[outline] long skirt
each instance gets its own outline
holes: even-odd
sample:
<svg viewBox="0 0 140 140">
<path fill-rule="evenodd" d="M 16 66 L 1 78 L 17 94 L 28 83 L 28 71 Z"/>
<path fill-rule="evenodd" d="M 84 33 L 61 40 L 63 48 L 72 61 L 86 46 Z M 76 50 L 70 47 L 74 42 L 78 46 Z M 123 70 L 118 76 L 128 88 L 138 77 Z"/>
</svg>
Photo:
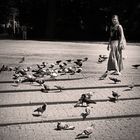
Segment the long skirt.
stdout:
<svg viewBox="0 0 140 140">
<path fill-rule="evenodd" d="M 116 39 L 115 41 L 111 41 L 110 50 L 111 48 L 110 52 L 107 66 L 107 70 L 109 71 L 114 70 L 115 71 L 119 71 L 119 72 L 123 69 L 122 54 L 122 49 L 120 48 L 118 48 L 118 42 Z"/>
</svg>

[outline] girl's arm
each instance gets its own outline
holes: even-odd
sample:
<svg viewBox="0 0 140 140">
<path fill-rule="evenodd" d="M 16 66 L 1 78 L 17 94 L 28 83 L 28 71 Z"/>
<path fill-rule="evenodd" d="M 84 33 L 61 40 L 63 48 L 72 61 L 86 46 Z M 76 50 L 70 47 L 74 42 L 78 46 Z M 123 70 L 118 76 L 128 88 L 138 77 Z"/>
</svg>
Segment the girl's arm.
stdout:
<svg viewBox="0 0 140 140">
<path fill-rule="evenodd" d="M 119 45 L 123 44 L 123 39 L 124 35 L 122 26 L 120 24 L 118 28 L 120 36 L 119 38 L 119 42 L 118 45 L 121 46 Z"/>
</svg>

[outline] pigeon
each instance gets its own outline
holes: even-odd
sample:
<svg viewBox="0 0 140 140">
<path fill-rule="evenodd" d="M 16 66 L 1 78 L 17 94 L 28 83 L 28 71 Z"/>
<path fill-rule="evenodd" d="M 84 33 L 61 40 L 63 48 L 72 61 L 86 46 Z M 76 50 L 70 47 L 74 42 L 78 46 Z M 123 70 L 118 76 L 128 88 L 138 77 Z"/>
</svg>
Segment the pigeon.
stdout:
<svg viewBox="0 0 140 140">
<path fill-rule="evenodd" d="M 73 60 L 71 59 L 65 60 L 68 62 L 69 63 Z"/>
<path fill-rule="evenodd" d="M 82 59 L 76 59 L 77 63 L 78 62 L 82 61 Z"/>
<path fill-rule="evenodd" d="M 89 106 L 85 108 L 85 112 L 83 113 L 81 113 L 81 115 L 83 118 L 84 121 L 89 114 L 90 116 L 90 107 Z"/>
<path fill-rule="evenodd" d="M 108 73 L 106 71 L 99 79 L 99 80 L 103 80 L 107 77 Z"/>
<path fill-rule="evenodd" d="M 80 67 L 82 67 L 82 65 L 83 65 L 81 61 L 77 61 L 80 59 L 76 59 L 78 60 L 73 62 Z"/>
<path fill-rule="evenodd" d="M 43 68 L 42 65 L 36 64 L 39 70 Z"/>
<path fill-rule="evenodd" d="M 86 95 L 87 99 L 91 99 L 91 96 L 93 96 L 92 93 L 94 92 L 90 92 L 86 93 Z"/>
<path fill-rule="evenodd" d="M 55 79 L 57 79 L 55 78 L 59 75 L 55 72 L 53 72 L 50 74 L 50 78 Z"/>
<path fill-rule="evenodd" d="M 99 55 L 98 62 L 101 63 L 107 59 L 108 57 L 105 55 Z"/>
<path fill-rule="evenodd" d="M 53 86 L 56 87 L 60 92 L 65 88 L 60 86 L 55 85 Z"/>
<path fill-rule="evenodd" d="M 12 79 L 15 80 L 19 78 L 21 76 L 18 74 L 13 74 L 13 75 Z"/>
<path fill-rule="evenodd" d="M 91 103 L 97 104 L 96 103 L 94 100 L 89 99 L 89 96 L 88 98 L 86 94 L 82 94 L 80 99 L 79 100 L 80 103 L 82 104 L 86 103 L 87 105 L 87 106 Z"/>
<path fill-rule="evenodd" d="M 27 75 L 27 73 L 24 69 L 20 69 L 17 73 L 19 73 L 23 76 Z"/>
<path fill-rule="evenodd" d="M 7 70 L 12 71 L 13 69 L 13 67 L 9 67 L 9 69 Z"/>
<path fill-rule="evenodd" d="M 99 57 L 105 60 L 108 58 L 106 55 L 99 55 Z"/>
<path fill-rule="evenodd" d="M 84 62 L 88 60 L 88 57 L 85 57 L 85 59 L 84 57 L 82 61 Z"/>
<path fill-rule="evenodd" d="M 45 63 L 47 62 L 41 62 L 43 63 L 39 66 L 42 66 L 42 68 L 45 68 L 47 64 Z"/>
<path fill-rule="evenodd" d="M 89 137 L 93 132 L 94 125 L 92 123 L 91 126 L 88 127 L 82 131 L 83 132 L 76 135 L 76 139 L 89 138 Z"/>
<path fill-rule="evenodd" d="M 28 67 L 22 70 L 26 71 L 24 72 L 29 72 L 31 69 L 31 67 Z"/>
<path fill-rule="evenodd" d="M 101 63 L 105 61 L 106 60 L 100 57 L 98 59 L 99 64 L 100 63 Z"/>
<path fill-rule="evenodd" d="M 81 67 L 77 69 L 76 72 L 77 73 L 78 73 L 82 72 L 82 68 Z"/>
<path fill-rule="evenodd" d="M 140 65 L 140 64 L 136 64 L 131 66 L 134 67 L 135 69 L 139 69 L 138 68 Z"/>
<path fill-rule="evenodd" d="M 21 66 L 16 66 L 18 67 L 14 67 L 13 71 L 17 72 L 18 71 L 19 71 Z"/>
<path fill-rule="evenodd" d="M 18 78 L 20 79 L 15 79 L 14 82 L 14 84 L 15 82 L 17 87 L 21 82 L 22 84 L 22 79 Z"/>
<path fill-rule="evenodd" d="M 63 62 L 63 65 L 66 66 L 67 66 L 67 63 Z"/>
<path fill-rule="evenodd" d="M 1 69 L 0 67 L 0 74 L 1 72 L 6 70 L 6 66 L 5 65 L 2 65 Z"/>
<path fill-rule="evenodd" d="M 21 81 L 24 82 L 28 82 L 32 83 L 36 81 L 36 78 L 35 78 L 30 75 L 25 75 L 25 79 Z"/>
<path fill-rule="evenodd" d="M 58 65 L 63 61 L 61 60 L 57 60 L 56 63 L 56 65 Z"/>
<path fill-rule="evenodd" d="M 114 81 L 115 85 L 117 82 L 121 82 L 122 81 L 116 78 L 110 77 L 108 78 L 113 81 Z"/>
<path fill-rule="evenodd" d="M 46 109 L 47 104 L 45 102 L 42 106 L 34 110 L 34 112 L 38 112 L 39 115 L 40 113 L 43 114 L 43 113 Z"/>
<path fill-rule="evenodd" d="M 25 61 L 25 57 L 22 57 L 20 61 L 19 62 L 19 63 L 23 63 Z"/>
<path fill-rule="evenodd" d="M 68 123 L 61 122 L 57 122 L 57 126 L 56 130 L 74 130 L 75 128 L 76 127 L 66 124 Z"/>
<path fill-rule="evenodd" d="M 47 93 L 48 93 L 49 89 L 50 90 L 49 86 L 48 86 L 45 84 L 43 84 L 43 87 L 45 88 L 41 88 L 41 91 Z"/>
<path fill-rule="evenodd" d="M 50 68 L 54 68 L 55 64 L 52 63 L 49 67 Z"/>
<path fill-rule="evenodd" d="M 34 81 L 40 85 L 44 84 L 45 80 L 43 79 L 38 79 Z"/>
<path fill-rule="evenodd" d="M 116 92 L 112 91 L 112 95 L 115 99 L 116 98 L 117 101 L 120 96 L 117 92 Z"/>
<path fill-rule="evenodd" d="M 131 91 L 134 87 L 135 86 L 133 82 L 132 84 L 128 85 L 128 86 Z"/>
</svg>

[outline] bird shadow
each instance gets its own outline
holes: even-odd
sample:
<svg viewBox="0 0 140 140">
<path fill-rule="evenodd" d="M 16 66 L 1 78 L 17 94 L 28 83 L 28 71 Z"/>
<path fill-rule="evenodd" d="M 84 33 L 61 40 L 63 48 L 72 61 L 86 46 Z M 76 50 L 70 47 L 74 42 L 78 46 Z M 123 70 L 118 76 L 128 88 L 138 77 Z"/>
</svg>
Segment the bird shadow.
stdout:
<svg viewBox="0 0 140 140">
<path fill-rule="evenodd" d="M 116 102 L 116 98 L 112 97 L 107 97 L 109 98 L 109 102 L 117 103 Z"/>
<path fill-rule="evenodd" d="M 139 68 L 133 68 L 135 67 L 131 68 L 137 70 Z"/>
<path fill-rule="evenodd" d="M 107 83 L 113 85 L 119 84 L 116 82 L 117 83 L 113 82 L 111 83 Z"/>
<path fill-rule="evenodd" d="M 32 86 L 41 87 L 43 85 L 35 84 Z"/>
<path fill-rule="evenodd" d="M 35 117 L 40 117 L 42 115 L 38 114 L 31 114 Z"/>
<path fill-rule="evenodd" d="M 55 128 L 54 129 L 54 130 L 59 131 L 61 131 L 61 129 Z"/>
<path fill-rule="evenodd" d="M 85 135 L 85 136 L 76 137 L 75 139 L 85 139 L 89 138 L 89 137 Z"/>
<path fill-rule="evenodd" d="M 80 80 L 84 78 L 79 77 L 81 78 L 68 78 L 56 79 L 49 79 L 45 81 L 65 81 L 76 80 Z"/>
<path fill-rule="evenodd" d="M 14 85 L 13 83 L 11 86 L 16 87 L 20 86 L 17 84 Z"/>
<path fill-rule="evenodd" d="M 133 89 L 126 88 L 128 89 L 124 89 L 123 91 L 131 91 Z"/>
<path fill-rule="evenodd" d="M 63 92 L 59 90 L 55 90 L 57 91 L 53 91 L 53 93 L 58 93 Z"/>
</svg>

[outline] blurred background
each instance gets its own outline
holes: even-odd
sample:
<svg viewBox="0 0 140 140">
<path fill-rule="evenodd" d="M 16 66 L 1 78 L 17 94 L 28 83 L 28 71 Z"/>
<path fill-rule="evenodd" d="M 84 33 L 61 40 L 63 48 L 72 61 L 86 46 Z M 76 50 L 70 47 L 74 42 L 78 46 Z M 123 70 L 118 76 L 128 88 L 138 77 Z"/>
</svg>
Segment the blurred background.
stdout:
<svg viewBox="0 0 140 140">
<path fill-rule="evenodd" d="M 140 23 L 139 19 L 140 15 L 140 0 L 127 1 L 129 0 L 0 0 L 0 38 L 21 39 L 47 40 L 54 40 L 68 41 L 72 40 L 83 41 L 108 41 L 108 31 L 110 24 L 110 19 L 113 14 L 118 14 L 120 22 L 122 24 L 127 41 L 134 41 L 139 42 L 140 40 L 139 35 L 140 37 Z M 24 34 L 25 37 L 23 37 L 23 32 Z"/>
</svg>

